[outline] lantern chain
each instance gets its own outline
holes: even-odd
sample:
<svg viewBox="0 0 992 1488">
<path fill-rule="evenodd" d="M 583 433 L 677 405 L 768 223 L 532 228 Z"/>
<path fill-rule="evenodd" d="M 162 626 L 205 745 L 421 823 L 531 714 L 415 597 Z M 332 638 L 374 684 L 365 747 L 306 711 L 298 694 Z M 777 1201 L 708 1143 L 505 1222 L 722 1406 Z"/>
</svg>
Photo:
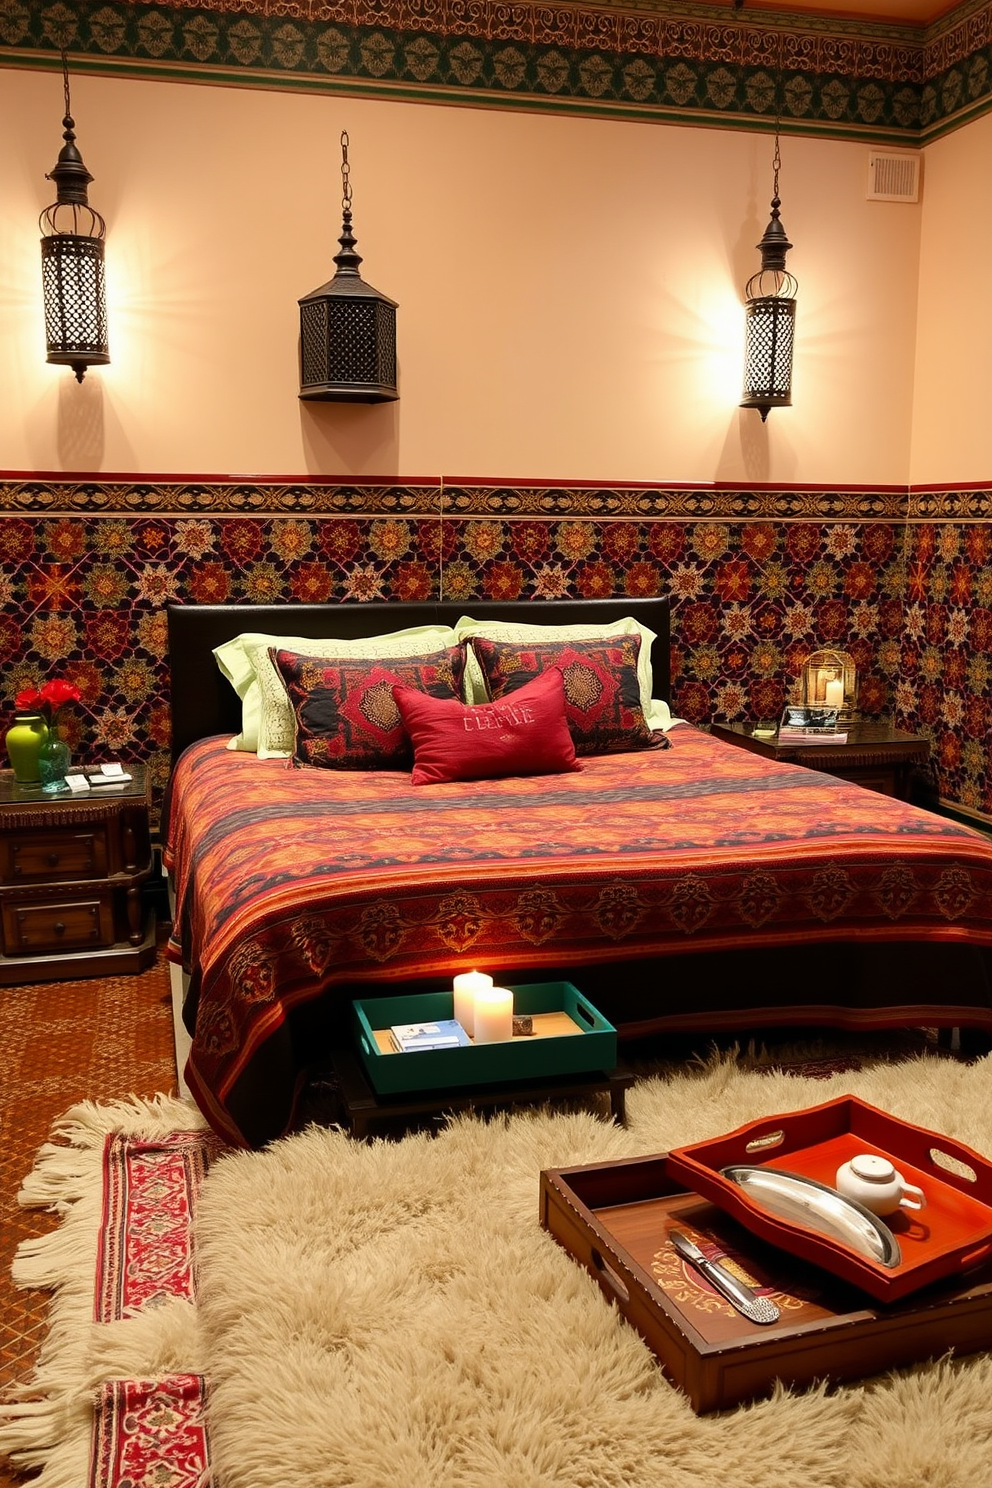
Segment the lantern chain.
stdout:
<svg viewBox="0 0 992 1488">
<path fill-rule="evenodd" d="M 68 61 L 67 53 L 63 48 L 61 55 L 63 74 L 64 108 L 63 128 L 70 130 L 74 128 L 74 121 L 71 115 L 71 106 Z"/>
<path fill-rule="evenodd" d="M 342 181 L 342 208 L 349 213 L 352 199 L 352 191 L 350 183 L 350 166 L 348 156 L 349 137 L 346 130 L 341 132 L 342 165 L 341 169 Z"/>
</svg>

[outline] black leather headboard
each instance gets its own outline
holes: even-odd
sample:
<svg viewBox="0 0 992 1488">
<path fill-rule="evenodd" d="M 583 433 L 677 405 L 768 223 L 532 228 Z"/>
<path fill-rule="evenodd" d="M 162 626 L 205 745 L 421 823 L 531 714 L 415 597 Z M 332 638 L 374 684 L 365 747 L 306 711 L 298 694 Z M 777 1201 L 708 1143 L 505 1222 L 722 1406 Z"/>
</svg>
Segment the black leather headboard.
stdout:
<svg viewBox="0 0 992 1488">
<path fill-rule="evenodd" d="M 602 624 L 631 615 L 657 634 L 652 650 L 653 696 L 670 700 L 669 603 L 668 598 L 494 602 L 481 601 L 409 603 L 395 602 L 313 605 L 169 605 L 168 616 L 173 759 L 198 738 L 241 730 L 241 702 L 217 666 L 212 650 L 243 632 L 351 639 L 427 624 L 454 625 L 461 616 L 555 625 L 587 622 Z"/>
</svg>

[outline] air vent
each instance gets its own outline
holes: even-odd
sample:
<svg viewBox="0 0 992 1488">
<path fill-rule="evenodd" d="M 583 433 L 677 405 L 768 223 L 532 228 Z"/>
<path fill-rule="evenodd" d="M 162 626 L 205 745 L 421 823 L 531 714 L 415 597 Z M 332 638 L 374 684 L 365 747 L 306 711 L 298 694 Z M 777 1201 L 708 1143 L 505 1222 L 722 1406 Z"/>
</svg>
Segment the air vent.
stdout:
<svg viewBox="0 0 992 1488">
<path fill-rule="evenodd" d="M 920 153 L 869 151 L 869 158 L 867 199 L 894 202 L 916 202 L 919 198 L 921 159 Z"/>
</svg>

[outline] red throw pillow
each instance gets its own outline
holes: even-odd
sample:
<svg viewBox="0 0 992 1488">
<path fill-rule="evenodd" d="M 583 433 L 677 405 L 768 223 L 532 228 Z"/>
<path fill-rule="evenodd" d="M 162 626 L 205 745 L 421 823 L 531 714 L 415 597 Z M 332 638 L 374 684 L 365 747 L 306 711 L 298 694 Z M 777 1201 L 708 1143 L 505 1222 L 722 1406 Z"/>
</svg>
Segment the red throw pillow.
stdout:
<svg viewBox="0 0 992 1488">
<path fill-rule="evenodd" d="M 413 785 L 567 772 L 580 769 L 565 715 L 563 682 L 560 672 L 550 671 L 521 687 L 506 702 L 466 705 L 458 701 L 442 701 L 403 685 L 394 686 L 393 695 L 414 749 Z"/>
<path fill-rule="evenodd" d="M 656 742 L 642 711 L 637 667 L 641 638 L 636 633 L 591 640 L 502 642 L 474 635 L 471 642 L 493 701 L 506 699 L 536 676 L 551 668 L 559 670 L 564 678 L 565 712 L 578 755 L 591 755 L 651 748 Z"/>
<path fill-rule="evenodd" d="M 269 653 L 284 684 L 295 718 L 295 759 L 303 763 L 342 769 L 405 769 L 410 763 L 410 743 L 393 696 L 393 687 L 400 683 L 438 699 L 459 699 L 465 660 L 464 649 L 461 645 L 415 656 L 375 659 L 311 657 L 272 648 Z"/>
</svg>

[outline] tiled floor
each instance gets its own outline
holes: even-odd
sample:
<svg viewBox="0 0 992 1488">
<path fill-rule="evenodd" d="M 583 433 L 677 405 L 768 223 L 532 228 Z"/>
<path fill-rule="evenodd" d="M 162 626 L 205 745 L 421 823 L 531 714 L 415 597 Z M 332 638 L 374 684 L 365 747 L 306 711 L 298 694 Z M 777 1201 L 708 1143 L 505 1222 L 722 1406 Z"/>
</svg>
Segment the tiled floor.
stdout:
<svg viewBox="0 0 992 1488">
<path fill-rule="evenodd" d="M 47 1299 L 43 1293 L 17 1291 L 10 1279 L 11 1263 L 20 1240 L 55 1227 L 55 1217 L 18 1206 L 17 1193 L 55 1119 L 79 1100 L 111 1101 L 132 1094 L 142 1097 L 177 1091 L 168 969 L 160 950 L 160 962 L 140 975 L 0 988 L 0 1391 L 29 1377 L 34 1357 L 47 1329 Z M 0 1488 L 25 1480 L 9 1477 L 0 1464 Z"/>
</svg>

